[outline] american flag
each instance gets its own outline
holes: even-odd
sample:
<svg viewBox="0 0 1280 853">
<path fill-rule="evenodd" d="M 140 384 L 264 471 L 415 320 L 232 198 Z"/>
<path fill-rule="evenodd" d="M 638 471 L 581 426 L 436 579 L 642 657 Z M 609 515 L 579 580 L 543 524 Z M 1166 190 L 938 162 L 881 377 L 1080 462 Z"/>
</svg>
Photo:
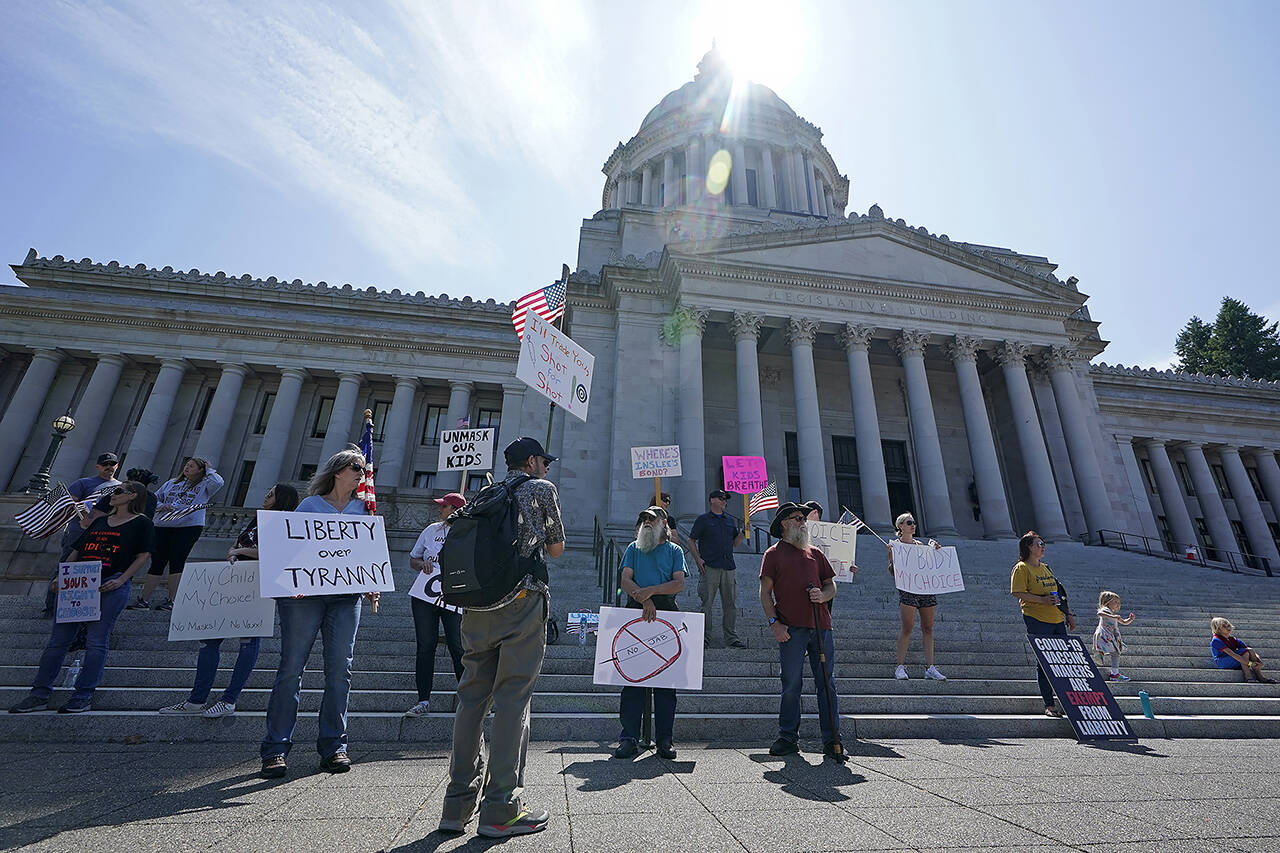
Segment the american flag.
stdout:
<svg viewBox="0 0 1280 853">
<path fill-rule="evenodd" d="M 37 539 L 46 538 L 60 530 L 75 513 L 76 504 L 64 483 L 60 483 L 29 507 L 16 515 L 14 519 L 27 535 Z"/>
<path fill-rule="evenodd" d="M 750 496 L 748 507 L 748 512 L 752 515 L 766 510 L 777 509 L 779 503 L 776 482 L 770 484 L 762 490 Z"/>
<path fill-rule="evenodd" d="M 170 522 L 179 520 L 192 514 L 200 510 L 205 509 L 210 506 L 209 502 L 208 503 L 195 504 L 185 507 L 172 509 L 156 518 L 155 521 L 160 522 Z"/>
<path fill-rule="evenodd" d="M 360 442 L 360 448 L 365 458 L 365 472 L 357 487 L 355 494 L 356 498 L 364 501 L 366 511 L 372 513 L 376 511 L 376 504 L 373 457 L 373 434 L 374 426 L 372 418 L 367 418 Z"/>
<path fill-rule="evenodd" d="M 469 415 L 457 418 L 457 422 L 456 429 L 468 429 L 470 426 L 470 422 Z"/>
<path fill-rule="evenodd" d="M 518 336 L 522 341 L 526 312 L 532 310 L 550 324 L 563 317 L 566 295 L 566 281 L 557 281 L 550 285 L 523 296 L 516 302 L 512 317 L 512 322 Z"/>
<path fill-rule="evenodd" d="M 842 524 L 848 524 L 853 526 L 855 533 L 860 530 L 865 529 L 882 542 L 886 542 L 871 527 L 846 508 L 842 507 L 843 513 L 837 523 Z"/>
</svg>

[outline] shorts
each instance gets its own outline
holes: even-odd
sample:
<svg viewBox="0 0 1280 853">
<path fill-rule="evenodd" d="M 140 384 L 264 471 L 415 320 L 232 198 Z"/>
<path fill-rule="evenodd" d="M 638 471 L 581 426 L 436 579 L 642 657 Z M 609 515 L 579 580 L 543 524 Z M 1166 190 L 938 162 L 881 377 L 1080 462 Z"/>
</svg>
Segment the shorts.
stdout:
<svg viewBox="0 0 1280 853">
<path fill-rule="evenodd" d="M 1215 666 L 1220 669 L 1241 669 L 1241 665 L 1240 662 L 1224 654 L 1221 657 L 1214 659 Z"/>
<path fill-rule="evenodd" d="M 930 594 L 918 594 L 905 591 L 899 589 L 899 600 L 900 604 L 917 608 L 924 608 L 935 607 L 937 604 L 937 596 Z"/>
</svg>

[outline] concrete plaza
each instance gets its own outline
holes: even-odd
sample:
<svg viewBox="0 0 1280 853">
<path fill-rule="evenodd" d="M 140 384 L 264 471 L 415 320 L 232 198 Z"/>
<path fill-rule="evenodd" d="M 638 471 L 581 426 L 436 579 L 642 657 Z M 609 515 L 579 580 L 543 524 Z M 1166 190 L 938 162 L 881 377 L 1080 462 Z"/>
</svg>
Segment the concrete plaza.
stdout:
<svg viewBox="0 0 1280 853">
<path fill-rule="evenodd" d="M 763 743 L 705 746 L 679 745 L 678 760 L 666 762 L 648 753 L 633 763 L 611 760 L 605 743 L 532 743 L 525 799 L 552 812 L 549 828 L 534 836 L 492 842 L 473 833 L 448 837 L 436 831 L 447 757 L 446 749 L 358 743 L 352 745 L 353 771 L 342 776 L 319 773 L 309 745 L 298 745 L 287 780 L 261 781 L 253 747 L 222 744 L 11 744 L 0 780 L 0 848 L 30 851 L 429 851 L 478 850 L 500 843 L 508 850 L 567 851 L 808 851 L 897 850 L 1112 851 L 1280 851 L 1280 798 L 1272 787 L 1280 740 L 1154 740 L 1103 749 L 1041 738 L 973 741 L 901 740 L 852 743 L 850 765 L 823 764 L 816 752 L 773 759 Z"/>
</svg>

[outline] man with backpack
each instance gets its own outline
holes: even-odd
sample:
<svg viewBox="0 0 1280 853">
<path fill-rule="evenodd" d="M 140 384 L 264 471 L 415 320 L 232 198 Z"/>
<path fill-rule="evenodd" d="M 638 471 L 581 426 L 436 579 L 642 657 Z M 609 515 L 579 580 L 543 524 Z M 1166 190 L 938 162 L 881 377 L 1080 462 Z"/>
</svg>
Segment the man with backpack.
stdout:
<svg viewBox="0 0 1280 853">
<path fill-rule="evenodd" d="M 549 813 L 522 805 L 518 791 L 523 787 L 531 700 L 545 652 L 550 583 L 544 556 L 561 557 L 565 538 L 556 487 L 545 478 L 554 458 L 534 438 L 522 437 L 505 448 L 508 476 L 478 493 L 472 503 L 456 514 L 440 555 L 446 603 L 462 606 L 463 677 L 458 686 L 450 770 L 439 827 L 442 832 L 462 833 L 479 806 L 479 835 L 499 838 L 544 830 Z M 494 711 L 487 769 L 481 753 L 482 727 L 491 705 Z"/>
</svg>

